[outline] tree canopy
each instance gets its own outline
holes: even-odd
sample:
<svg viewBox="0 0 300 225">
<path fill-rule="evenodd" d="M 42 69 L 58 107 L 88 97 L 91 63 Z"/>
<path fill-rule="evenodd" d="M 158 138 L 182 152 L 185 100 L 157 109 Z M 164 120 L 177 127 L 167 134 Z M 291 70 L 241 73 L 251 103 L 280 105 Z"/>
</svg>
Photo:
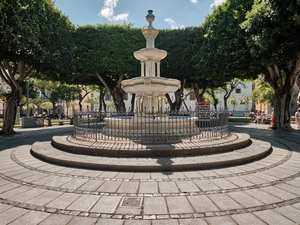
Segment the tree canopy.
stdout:
<svg viewBox="0 0 300 225">
<path fill-rule="evenodd" d="M 37 1 L 31 0 L 26 1 L 15 0 L 0 2 L 0 22 L 1 26 L 0 33 L 0 77 L 10 88 L 10 92 L 7 96 L 6 100 L 7 106 L 5 113 L 3 126 L 0 134 L 10 134 L 14 133 L 13 126 L 16 117 L 17 107 L 21 99 L 22 89 L 26 78 L 31 76 L 37 71 L 36 75 L 56 76 L 64 71 L 69 67 L 72 57 L 72 34 L 74 27 L 70 22 L 67 17 L 55 8 L 53 3 L 49 0 L 41 0 Z"/>
</svg>

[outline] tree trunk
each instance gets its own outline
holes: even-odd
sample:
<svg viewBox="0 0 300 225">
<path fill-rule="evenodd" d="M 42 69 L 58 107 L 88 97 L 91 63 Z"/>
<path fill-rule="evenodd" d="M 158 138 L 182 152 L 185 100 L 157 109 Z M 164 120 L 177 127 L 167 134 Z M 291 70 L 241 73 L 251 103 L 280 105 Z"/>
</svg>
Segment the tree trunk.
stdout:
<svg viewBox="0 0 300 225">
<path fill-rule="evenodd" d="M 102 108 L 104 108 L 104 112 L 106 112 L 105 102 L 104 98 L 105 94 L 104 92 L 104 88 L 100 86 L 99 91 L 100 92 L 99 99 L 99 112 L 102 112 Z"/>
<path fill-rule="evenodd" d="M 6 108 L 3 121 L 3 126 L 1 132 L 0 130 L 0 135 L 9 135 L 17 133 L 13 130 L 15 122 L 17 110 L 17 108 L 20 102 L 21 98 L 21 91 L 16 88 L 15 86 L 11 86 L 11 91 L 9 95 L 6 99 Z"/>
<path fill-rule="evenodd" d="M 227 94 L 229 93 L 226 93 L 223 98 L 224 100 L 224 109 L 227 110 L 228 110 L 228 99 L 230 95 Z"/>
<path fill-rule="evenodd" d="M 124 75 L 122 74 L 120 75 L 116 85 L 113 89 L 109 86 L 102 76 L 98 73 L 97 74 L 97 75 L 99 79 L 102 83 L 107 89 L 110 93 L 113 98 L 113 101 L 117 112 L 123 113 L 126 112 L 126 109 L 123 97 L 124 91 L 121 87 L 121 82 L 123 79 Z"/>
<path fill-rule="evenodd" d="M 290 124 L 290 116 L 291 118 L 290 111 L 290 107 L 292 95 L 289 93 L 282 94 L 282 91 L 278 90 L 275 90 L 274 99 L 273 101 L 274 107 L 275 121 L 273 127 L 274 129 L 291 130 L 292 128 Z"/>
<path fill-rule="evenodd" d="M 294 85 L 298 76 L 300 72 L 300 53 L 298 58 L 295 62 L 291 62 L 287 64 L 287 66 L 280 71 L 279 67 L 275 64 L 273 65 L 267 66 L 268 73 L 264 77 L 266 82 L 274 89 L 274 109 L 275 119 L 273 127 L 275 129 L 287 130 L 291 130 L 292 128 L 290 124 L 290 119 L 291 115 L 290 114 L 291 100 L 292 98 Z M 284 71 L 285 77 L 281 76 Z"/>
<path fill-rule="evenodd" d="M 204 87 L 201 92 L 200 94 L 199 92 L 199 88 L 198 84 L 193 84 L 193 90 L 195 94 L 195 96 L 197 100 L 197 102 L 201 102 L 205 101 L 204 95 L 208 87 Z"/>
<path fill-rule="evenodd" d="M 180 111 L 181 106 L 183 101 L 182 99 L 185 86 L 186 80 L 183 80 L 181 83 L 181 88 L 174 92 L 175 97 L 175 101 L 173 103 L 168 94 L 168 93 L 165 95 L 167 99 L 170 106 L 170 111 L 172 112 L 176 112 Z"/>
<path fill-rule="evenodd" d="M 124 92 L 123 89 L 118 87 L 118 84 L 113 90 L 112 94 L 111 92 L 113 98 L 114 104 L 117 112 L 122 113 L 126 112 L 126 108 L 123 97 Z"/>
</svg>

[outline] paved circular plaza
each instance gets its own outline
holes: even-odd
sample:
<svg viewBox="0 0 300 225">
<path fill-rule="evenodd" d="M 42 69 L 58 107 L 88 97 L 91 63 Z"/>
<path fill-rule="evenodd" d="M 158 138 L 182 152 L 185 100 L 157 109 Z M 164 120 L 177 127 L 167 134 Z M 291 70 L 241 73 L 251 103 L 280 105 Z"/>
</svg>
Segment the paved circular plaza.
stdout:
<svg viewBox="0 0 300 225">
<path fill-rule="evenodd" d="M 253 140 L 269 141 L 272 145 L 272 153 L 264 158 L 253 162 L 237 166 L 206 170 L 197 170 L 169 172 L 122 172 L 81 169 L 59 166 L 42 161 L 34 157 L 30 152 L 32 144 L 36 142 L 49 142 L 53 136 L 67 135 L 72 133 L 73 127 L 68 125 L 29 129 L 16 129 L 18 134 L 11 136 L 0 136 L 0 224 L 49 224 L 53 225 L 66 224 L 129 225 L 133 224 L 144 225 L 151 225 L 164 224 L 168 225 L 187 224 L 257 224 L 300 224 L 300 131 L 287 132 L 268 130 L 267 125 L 235 123 L 230 123 L 230 131 L 238 133 L 248 133 Z"/>
</svg>

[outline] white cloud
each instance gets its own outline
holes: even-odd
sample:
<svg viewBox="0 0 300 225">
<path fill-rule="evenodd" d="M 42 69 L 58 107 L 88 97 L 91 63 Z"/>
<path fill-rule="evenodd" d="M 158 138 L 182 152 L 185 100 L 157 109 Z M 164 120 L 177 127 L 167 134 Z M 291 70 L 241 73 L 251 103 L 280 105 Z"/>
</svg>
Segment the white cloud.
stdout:
<svg viewBox="0 0 300 225">
<path fill-rule="evenodd" d="M 102 9 L 101 10 L 98 15 L 99 15 L 109 20 L 110 21 L 123 21 L 128 19 L 129 15 L 128 13 L 124 13 L 116 15 L 114 15 L 114 8 L 118 7 L 117 6 L 118 0 L 104 0 L 104 5 Z"/>
<path fill-rule="evenodd" d="M 212 9 L 214 7 L 218 7 L 216 6 L 220 5 L 226 1 L 227 0 L 214 0 L 213 4 L 211 4 Z"/>
<path fill-rule="evenodd" d="M 197 3 L 199 2 L 196 0 L 191 0 L 191 2 L 196 4 Z"/>
<path fill-rule="evenodd" d="M 170 18 L 165 18 L 167 19 L 163 20 L 171 26 L 171 29 L 175 29 L 184 28 L 184 26 L 182 25 L 177 24 L 175 21 Z"/>
</svg>

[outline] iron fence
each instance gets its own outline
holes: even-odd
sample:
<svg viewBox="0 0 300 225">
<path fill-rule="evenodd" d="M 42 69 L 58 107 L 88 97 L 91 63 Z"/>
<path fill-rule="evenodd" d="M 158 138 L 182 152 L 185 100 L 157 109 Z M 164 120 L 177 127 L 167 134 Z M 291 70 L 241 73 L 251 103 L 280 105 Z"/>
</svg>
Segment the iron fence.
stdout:
<svg viewBox="0 0 300 225">
<path fill-rule="evenodd" d="M 174 143 L 174 142 L 215 139 L 218 139 L 228 135 L 228 113 L 225 111 L 210 111 L 171 112 L 159 113 L 138 113 L 128 112 L 124 113 L 110 112 L 75 112 L 74 117 L 74 137 L 92 141 L 110 142 L 127 141 L 133 141 L 139 143 Z"/>
</svg>

